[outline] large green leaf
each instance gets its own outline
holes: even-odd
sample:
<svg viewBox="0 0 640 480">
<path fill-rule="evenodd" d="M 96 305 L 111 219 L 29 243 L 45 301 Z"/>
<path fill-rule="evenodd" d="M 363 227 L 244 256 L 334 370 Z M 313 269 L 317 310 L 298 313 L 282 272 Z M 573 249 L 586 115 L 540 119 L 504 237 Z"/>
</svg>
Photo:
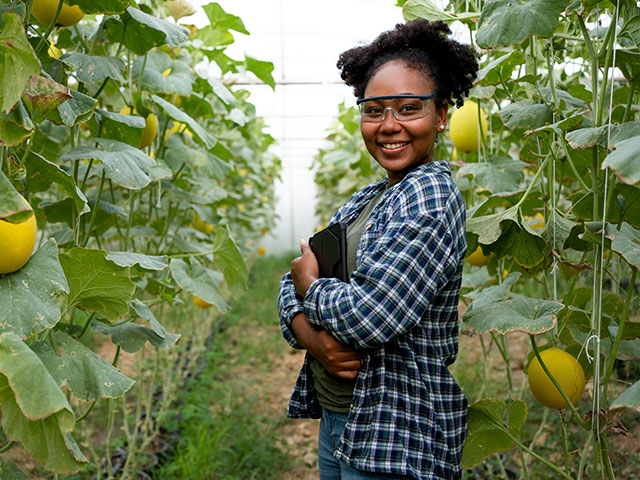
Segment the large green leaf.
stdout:
<svg viewBox="0 0 640 480">
<path fill-rule="evenodd" d="M 640 270 L 640 230 L 634 228 L 625 222 L 618 226 L 611 224 L 607 224 L 606 229 L 606 236 L 612 241 L 611 248 L 620 255 L 631 265 Z"/>
<path fill-rule="evenodd" d="M 0 478 L 7 480 L 29 480 L 29 477 L 25 474 L 9 459 L 0 458 Z"/>
<path fill-rule="evenodd" d="M 125 143 L 110 139 L 96 138 L 92 140 L 98 143 L 102 149 L 90 146 L 79 146 L 61 156 L 61 160 L 68 161 L 87 159 L 99 160 L 103 165 L 106 176 L 116 184 L 131 189 L 142 189 L 151 182 L 148 175 L 151 167 L 156 164 L 155 160 L 140 150 Z"/>
<path fill-rule="evenodd" d="M 124 12 L 131 2 L 130 0 L 102 0 L 98 1 L 92 0 L 65 0 L 65 3 L 69 5 L 77 5 L 84 12 L 88 14 L 118 14 Z"/>
<path fill-rule="evenodd" d="M 60 297 L 69 291 L 69 286 L 59 262 L 56 242 L 50 239 L 34 253 L 25 265 L 17 271 L 0 278 L 0 332 L 13 332 L 22 339 L 26 339 L 34 334 L 53 327 L 60 319 Z"/>
<path fill-rule="evenodd" d="M 272 62 L 258 60 L 245 54 L 245 61 L 246 69 L 251 72 L 255 74 L 258 78 L 268 85 L 273 89 L 275 89 L 275 80 L 273 77 L 272 73 L 274 69 L 274 66 Z"/>
<path fill-rule="evenodd" d="M 463 317 L 463 321 L 476 331 L 493 331 L 503 334 L 513 331 L 520 331 L 533 334 L 543 333 L 553 328 L 556 323 L 558 312 L 565 306 L 560 302 L 517 296 L 511 299 L 495 303 L 487 304 L 466 311 Z"/>
<path fill-rule="evenodd" d="M 102 82 L 108 77 L 120 82 L 124 81 L 122 74 L 125 65 L 123 60 L 115 57 L 97 56 L 92 56 L 78 52 L 65 55 L 59 59 L 72 68 L 73 73 L 77 76 L 78 80 L 83 83 L 96 82 Z"/>
<path fill-rule="evenodd" d="M 601 168 L 603 169 L 610 168 L 617 175 L 619 179 L 628 184 L 633 185 L 640 182 L 640 163 L 638 155 L 640 151 L 640 135 L 638 135 L 618 142 L 615 146 L 615 149 L 603 160 Z"/>
<path fill-rule="evenodd" d="M 97 100 L 73 89 L 70 90 L 72 98 L 61 104 L 58 108 L 47 115 L 47 118 L 57 125 L 64 125 L 68 127 L 72 127 L 85 122 L 91 118 L 97 106 Z"/>
<path fill-rule="evenodd" d="M 472 303 L 468 307 L 467 311 L 474 308 L 478 308 L 483 306 L 492 304 L 506 299 L 509 295 L 512 287 L 521 275 L 518 273 L 512 273 L 507 275 L 507 276 L 501 284 L 487 287 L 481 290 L 475 290 L 464 295 L 465 296 L 472 299 Z"/>
<path fill-rule="evenodd" d="M 100 323 L 95 323 L 91 326 L 94 330 L 104 334 L 110 335 L 113 343 L 120 346 L 124 350 L 129 353 L 133 353 L 141 349 L 147 341 L 155 347 L 163 349 L 171 349 L 182 335 L 169 333 L 155 318 L 152 312 L 144 303 L 135 298 L 131 304 L 132 308 L 138 316 L 150 324 L 150 328 L 134 322 L 128 322 L 121 325 L 112 326 Z"/>
<path fill-rule="evenodd" d="M 133 68 L 133 74 L 135 78 L 143 78 L 141 87 L 150 92 L 159 93 L 176 93 L 180 95 L 187 96 L 192 93 L 192 85 L 194 81 L 194 75 L 191 68 L 188 64 L 177 59 L 172 59 L 167 53 L 154 50 L 147 53 L 146 58 L 140 58 L 135 61 Z M 145 70 L 141 75 L 143 65 Z"/>
<path fill-rule="evenodd" d="M 466 164 L 459 169 L 456 175 L 459 176 L 469 175 L 473 176 L 478 186 L 485 188 L 493 193 L 506 192 L 512 192 L 518 190 L 522 176 L 522 171 L 527 164 L 521 161 L 495 155 L 489 155 L 485 162 L 470 163 Z"/>
<path fill-rule="evenodd" d="M 35 127 L 22 101 L 18 101 L 13 110 L 8 113 L 0 112 L 0 147 L 5 146 L 13 146 L 18 145 L 33 133 Z"/>
<path fill-rule="evenodd" d="M 462 455 L 462 467 L 469 470 L 495 453 L 501 451 L 508 451 L 513 445 L 513 439 L 518 438 L 519 432 L 527 417 L 527 405 L 520 400 L 513 400 L 508 407 L 504 401 L 497 399 L 485 399 L 470 405 L 468 411 L 468 431 Z"/>
<path fill-rule="evenodd" d="M 204 267 L 195 258 L 189 257 L 189 264 L 180 259 L 172 259 L 170 262 L 170 267 L 174 281 L 184 289 L 201 298 L 207 302 L 215 305 L 217 309 L 223 313 L 227 313 L 229 306 L 217 287 L 224 278 L 222 274 Z"/>
<path fill-rule="evenodd" d="M 137 253 L 122 251 L 114 251 L 108 253 L 106 257 L 108 260 L 113 262 L 122 267 L 132 267 L 137 266 L 145 270 L 156 271 L 160 271 L 164 269 L 168 266 L 168 261 L 166 256 L 154 256 Z"/>
<path fill-rule="evenodd" d="M 61 388 L 68 387 L 76 397 L 86 401 L 102 398 L 116 398 L 121 396 L 133 386 L 134 380 L 124 375 L 111 364 L 103 359 L 93 351 L 64 333 L 59 331 L 53 333 L 54 344 L 62 346 L 64 353 L 59 356 L 48 343 L 42 342 L 35 343 L 30 347 L 38 356 L 56 382 Z"/>
<path fill-rule="evenodd" d="M 216 138 L 212 135 L 194 119 L 169 102 L 156 95 L 152 95 L 151 97 L 154 102 L 164 110 L 171 119 L 187 124 L 189 128 L 203 143 L 208 150 L 210 150 L 214 148 L 218 142 Z"/>
<path fill-rule="evenodd" d="M 120 22 L 114 18 L 107 19 L 104 26 L 107 37 L 114 42 L 123 42 L 125 46 L 138 55 L 143 55 L 153 48 L 165 44 L 172 46 L 180 46 L 187 40 L 190 32 L 188 28 L 164 20 L 129 6 L 120 16 Z"/>
<path fill-rule="evenodd" d="M 241 253 L 230 234 L 227 226 L 216 228 L 214 236 L 213 252 L 214 262 L 223 274 L 226 282 L 230 289 L 234 291 L 241 289 L 246 289 L 249 275 L 247 266 Z"/>
<path fill-rule="evenodd" d="M 408 0 L 403 6 L 403 19 L 408 22 L 417 19 L 425 19 L 431 21 L 435 21 L 440 20 L 449 24 L 457 20 L 463 21 L 467 21 L 478 18 L 479 14 L 475 12 L 466 12 L 458 14 L 445 12 L 438 8 L 431 0 Z"/>
<path fill-rule="evenodd" d="M 49 470 L 58 473 L 76 473 L 88 462 L 71 436 L 75 421 L 71 408 L 64 394 L 35 353 L 16 335 L 10 332 L 0 334 L 0 409 L 2 413 L 2 427 L 7 438 L 19 442 L 41 463 Z"/>
<path fill-rule="evenodd" d="M 612 403 L 610 408 L 625 408 L 636 409 L 640 407 L 640 380 L 638 380 L 615 399 Z"/>
<path fill-rule="evenodd" d="M 615 124 L 574 130 L 566 134 L 566 140 L 573 149 L 582 150 L 598 145 L 604 147 L 613 146 L 623 140 L 640 135 L 640 122 L 629 122 L 619 125 Z"/>
<path fill-rule="evenodd" d="M 27 171 L 25 182 L 27 189 L 31 192 L 41 192 L 46 191 L 51 187 L 52 183 L 59 185 L 71 196 L 75 204 L 78 214 L 81 215 L 90 211 L 87 199 L 81 190 L 75 183 L 73 176 L 69 174 L 54 163 L 50 162 L 40 155 L 32 151 L 27 158 L 24 165 Z"/>
<path fill-rule="evenodd" d="M 28 219 L 33 213 L 32 208 L 23 201 L 19 194 L 0 168 L 0 219 L 14 223 L 21 223 Z"/>
<path fill-rule="evenodd" d="M 57 107 L 72 97 L 68 88 L 44 76 L 37 75 L 31 77 L 27 83 L 23 96 L 24 101 L 34 115 L 34 118 L 40 118 L 45 113 Z"/>
<path fill-rule="evenodd" d="M 635 91 L 640 91 L 640 54 L 637 50 L 627 49 L 616 49 L 616 65 L 622 72 L 624 76 Z"/>
<path fill-rule="evenodd" d="M 0 71 L 3 72 L 4 81 L 0 82 L 0 112 L 8 113 L 19 100 L 30 77 L 40 73 L 40 64 L 25 34 L 20 17 L 14 13 L 2 13 L 4 27 L 0 32 Z M 11 81 L 6 81 L 8 73 L 10 72 Z"/>
<path fill-rule="evenodd" d="M 503 108 L 500 114 L 503 121 L 508 128 L 512 129 L 519 128 L 523 128 L 531 130 L 539 128 L 546 124 L 551 123 L 553 117 L 551 108 L 544 104 L 540 104 L 534 103 L 529 100 L 522 100 L 511 104 Z"/>
<path fill-rule="evenodd" d="M 101 137 L 108 138 L 124 143 L 137 148 L 140 144 L 141 137 L 146 124 L 145 119 L 136 115 L 122 114 L 100 109 L 96 109 L 94 118 L 99 125 L 99 127 L 95 129 L 100 131 Z"/>
<path fill-rule="evenodd" d="M 485 3 L 480 16 L 476 40 L 478 45 L 482 48 L 489 48 L 519 44 L 526 38 L 533 35 L 548 37 L 552 35 L 558 23 L 560 14 L 568 4 L 568 0 L 490 0 Z"/>
<path fill-rule="evenodd" d="M 479 70 L 476 81 L 477 84 L 490 85 L 497 85 L 508 81 L 511 77 L 515 67 L 526 62 L 524 56 L 519 50 L 513 50 L 498 57 Z"/>
<path fill-rule="evenodd" d="M 61 255 L 60 262 L 69 281 L 70 290 L 67 303 L 68 307 L 79 306 L 85 310 L 98 312 L 110 321 L 115 321 L 126 314 L 129 309 L 129 304 L 136 288 L 130 278 L 130 272 L 128 267 L 121 267 L 106 259 L 106 251 L 76 247 Z"/>
</svg>

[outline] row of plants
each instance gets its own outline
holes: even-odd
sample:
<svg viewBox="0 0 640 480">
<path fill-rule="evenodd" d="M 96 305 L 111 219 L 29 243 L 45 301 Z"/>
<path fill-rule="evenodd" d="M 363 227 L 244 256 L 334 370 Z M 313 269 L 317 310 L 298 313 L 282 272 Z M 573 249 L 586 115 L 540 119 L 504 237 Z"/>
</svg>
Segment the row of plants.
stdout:
<svg viewBox="0 0 640 480">
<path fill-rule="evenodd" d="M 214 2 L 203 6 L 209 24 L 200 29 L 183 21 L 196 11 L 187 0 L 137 2 L 128 0 L 3 0 L 0 4 L 0 210 L 0 351 L 1 471 L 16 472 L 16 466 L 57 475 L 78 473 L 104 478 L 132 478 L 161 430 L 161 419 L 206 348 L 206 340 L 218 317 L 230 309 L 230 300 L 245 290 L 251 264 L 260 252 L 259 241 L 275 222 L 273 185 L 280 175 L 280 161 L 268 150 L 273 141 L 245 89 L 233 86 L 238 80 L 255 79 L 274 87 L 273 64 L 247 56 L 236 60 L 225 52 L 237 34 L 249 35 L 241 19 Z M 195 301 L 208 315 L 177 315 Z"/>
<path fill-rule="evenodd" d="M 501 396 L 488 396 L 497 389 L 481 389 L 469 409 L 469 430 L 462 463 L 467 470 L 493 461 L 497 475 L 507 476 L 506 460 L 496 452 L 513 450 L 518 453 L 510 460 L 520 478 L 616 478 L 610 454 L 611 436 L 626 430 L 616 418 L 622 413 L 632 413 L 640 404 L 640 382 L 637 377 L 616 379 L 614 366 L 640 360 L 640 324 L 638 320 L 637 273 L 640 263 L 637 246 L 640 239 L 640 120 L 637 100 L 640 87 L 640 9 L 633 1 L 573 2 L 566 0 L 492 0 L 472 2 L 453 0 L 443 10 L 429 0 L 398 1 L 406 21 L 418 18 L 445 21 L 465 33 L 462 41 L 473 45 L 480 57 L 480 71 L 474 87 L 463 107 L 450 110 L 449 135 L 441 136 L 436 147 L 436 158 L 449 160 L 467 205 L 467 258 L 462 296 L 465 306 L 463 328 L 478 335 L 486 365 L 488 352 L 497 349 L 504 365 L 505 377 Z M 328 132 L 329 146 L 320 151 L 313 165 L 319 196 L 317 212 L 322 224 L 356 189 L 381 178 L 384 172 L 376 166 L 359 139 L 357 111 L 341 104 L 337 121 Z M 535 441 L 552 428 L 559 460 L 540 453 Z M 533 400 L 552 412 L 536 418 L 536 430 L 523 429 Z M 524 358 L 510 351 L 516 331 L 528 335 L 528 354 Z M 512 373 L 523 365 L 528 385 L 515 383 Z M 580 434 L 581 444 L 570 449 L 567 437 Z M 550 415 L 558 415 L 557 423 L 549 420 Z"/>
</svg>

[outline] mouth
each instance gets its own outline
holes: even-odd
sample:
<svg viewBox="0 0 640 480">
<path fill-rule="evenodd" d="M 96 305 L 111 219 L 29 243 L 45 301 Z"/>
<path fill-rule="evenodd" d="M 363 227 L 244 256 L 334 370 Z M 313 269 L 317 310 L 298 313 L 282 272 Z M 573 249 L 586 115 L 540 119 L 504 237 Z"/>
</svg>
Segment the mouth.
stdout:
<svg viewBox="0 0 640 480">
<path fill-rule="evenodd" d="M 410 142 L 406 141 L 408 142 L 379 142 L 379 145 L 385 149 L 390 150 L 397 150 L 402 148 L 410 143 Z"/>
</svg>

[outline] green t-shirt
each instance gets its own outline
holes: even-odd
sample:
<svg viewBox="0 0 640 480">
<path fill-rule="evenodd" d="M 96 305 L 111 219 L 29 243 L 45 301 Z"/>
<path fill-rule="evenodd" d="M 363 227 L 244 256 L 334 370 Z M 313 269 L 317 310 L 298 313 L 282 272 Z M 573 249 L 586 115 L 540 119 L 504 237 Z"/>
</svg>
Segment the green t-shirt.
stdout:
<svg viewBox="0 0 640 480">
<path fill-rule="evenodd" d="M 311 358 L 311 363 L 310 365 L 314 375 L 314 385 L 317 392 L 319 403 L 323 407 L 333 411 L 345 413 L 349 411 L 352 401 L 355 380 L 347 380 L 331 375 L 318 360 Z M 362 233 L 366 227 L 365 225 L 371 213 L 380 200 L 383 195 L 390 187 L 388 184 L 385 189 L 369 201 L 363 210 L 355 220 L 347 226 L 347 264 L 349 272 L 353 272 L 356 268 L 356 255 Z"/>
</svg>

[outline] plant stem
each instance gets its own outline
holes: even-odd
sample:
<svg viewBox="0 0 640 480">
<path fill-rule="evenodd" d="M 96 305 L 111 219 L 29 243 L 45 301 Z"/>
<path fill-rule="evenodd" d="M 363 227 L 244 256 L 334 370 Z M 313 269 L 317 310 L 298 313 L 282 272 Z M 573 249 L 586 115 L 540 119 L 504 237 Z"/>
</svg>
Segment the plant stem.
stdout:
<svg viewBox="0 0 640 480">
<path fill-rule="evenodd" d="M 554 471 L 563 478 L 570 480 L 573 480 L 571 476 L 551 462 L 538 454 L 525 445 L 516 437 L 510 433 L 508 429 L 504 429 L 506 434 L 516 445 L 527 453 L 535 458 Z"/>
<path fill-rule="evenodd" d="M 63 0 L 59 0 L 56 10 L 43 36 L 38 44 L 36 48 L 36 55 L 40 53 L 45 44 L 48 44 L 48 37 L 51 33 L 56 24 L 63 5 Z"/>
<path fill-rule="evenodd" d="M 16 444 L 16 442 L 12 440 L 10 440 L 5 444 L 1 446 L 0 447 L 0 453 L 3 453 L 7 451 L 11 448 Z"/>
<path fill-rule="evenodd" d="M 99 207 L 100 202 L 104 187 L 106 175 L 106 169 L 103 168 L 101 178 L 101 180 L 97 196 L 91 216 L 89 225 L 86 232 L 83 240 L 81 246 L 86 246 L 90 237 L 92 228 L 93 228 Z"/>
<path fill-rule="evenodd" d="M 561 423 L 562 444 L 563 448 L 564 459 L 565 471 L 570 475 L 569 461 L 568 442 L 565 416 L 563 411 L 559 409 L 558 413 L 560 417 Z"/>
</svg>

